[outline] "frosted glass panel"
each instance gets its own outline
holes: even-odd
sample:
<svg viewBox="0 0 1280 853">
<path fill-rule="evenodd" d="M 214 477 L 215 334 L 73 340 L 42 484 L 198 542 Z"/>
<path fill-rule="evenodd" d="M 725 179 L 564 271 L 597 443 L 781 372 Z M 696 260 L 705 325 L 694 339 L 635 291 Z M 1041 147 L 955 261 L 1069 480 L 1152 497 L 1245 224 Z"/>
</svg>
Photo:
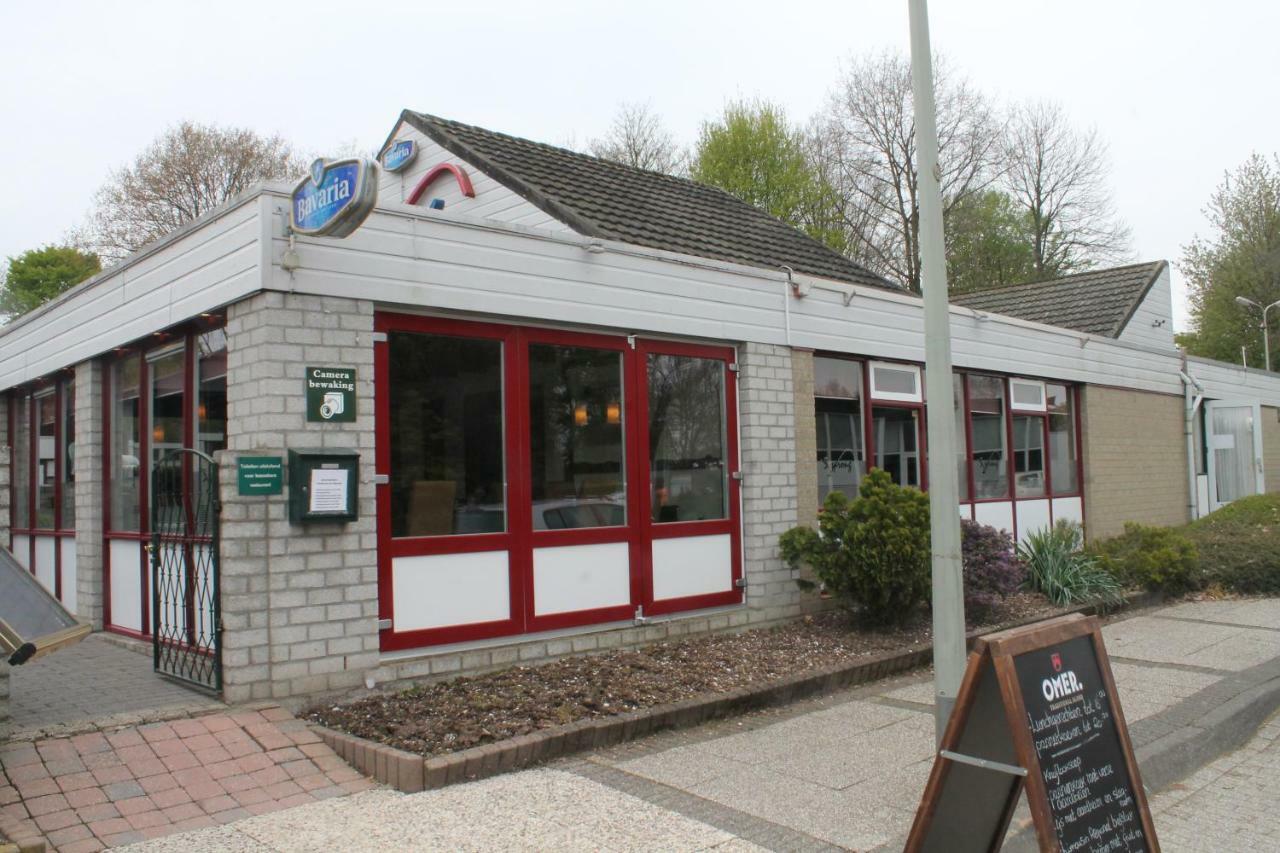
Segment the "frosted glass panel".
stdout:
<svg viewBox="0 0 1280 853">
<path fill-rule="evenodd" d="M 1255 461 L 1253 409 L 1249 407 L 1212 407 L 1212 419 L 1213 447 L 1218 503 L 1227 503 L 1256 493 Z"/>
</svg>

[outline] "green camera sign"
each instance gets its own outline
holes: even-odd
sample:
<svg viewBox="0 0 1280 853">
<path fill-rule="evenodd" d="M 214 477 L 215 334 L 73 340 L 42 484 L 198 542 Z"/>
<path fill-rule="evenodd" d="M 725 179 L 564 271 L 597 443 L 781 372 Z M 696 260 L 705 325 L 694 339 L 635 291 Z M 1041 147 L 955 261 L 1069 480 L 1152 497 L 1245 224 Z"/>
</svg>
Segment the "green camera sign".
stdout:
<svg viewBox="0 0 1280 853">
<path fill-rule="evenodd" d="M 356 418 L 356 369 L 347 367 L 306 367 L 305 387 L 307 422 L 354 422 Z"/>
</svg>

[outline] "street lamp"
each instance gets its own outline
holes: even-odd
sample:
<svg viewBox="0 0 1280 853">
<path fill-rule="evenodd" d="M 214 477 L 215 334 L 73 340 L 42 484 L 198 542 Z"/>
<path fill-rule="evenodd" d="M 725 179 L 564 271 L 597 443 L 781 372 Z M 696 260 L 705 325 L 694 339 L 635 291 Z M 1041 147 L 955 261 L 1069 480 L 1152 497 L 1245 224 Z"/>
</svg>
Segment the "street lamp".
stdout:
<svg viewBox="0 0 1280 853">
<path fill-rule="evenodd" d="M 1258 308 L 1262 313 L 1262 321 L 1261 325 L 1264 339 L 1264 364 L 1267 371 L 1271 371 L 1271 365 L 1269 351 L 1269 329 L 1267 315 L 1270 310 L 1280 305 L 1280 299 L 1264 307 L 1260 303 L 1242 296 L 1237 296 L 1234 301 L 1241 306 Z"/>
</svg>

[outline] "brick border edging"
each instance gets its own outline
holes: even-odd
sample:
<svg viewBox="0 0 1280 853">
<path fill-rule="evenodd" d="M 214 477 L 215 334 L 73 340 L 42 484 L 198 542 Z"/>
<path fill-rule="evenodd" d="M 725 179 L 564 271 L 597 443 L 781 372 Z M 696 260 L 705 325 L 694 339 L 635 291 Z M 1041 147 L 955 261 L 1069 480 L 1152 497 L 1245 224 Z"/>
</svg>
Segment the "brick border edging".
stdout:
<svg viewBox="0 0 1280 853">
<path fill-rule="evenodd" d="M 440 756 L 430 758 L 313 723 L 310 727 L 326 744 L 360 773 L 407 794 L 487 777 L 585 751 L 619 744 L 663 730 L 693 727 L 707 721 L 786 703 L 882 679 L 930 664 L 933 650 L 931 643 L 914 651 L 882 653 L 854 663 L 838 664 L 723 693 L 709 694 L 674 703 L 606 717 L 591 718 Z M 1162 602 L 1163 596 L 1146 592 L 1127 595 L 1124 610 L 1144 608 Z M 970 648 L 979 636 L 1036 622 L 1048 617 L 1041 616 L 966 634 L 966 646 Z M 1053 614 L 1096 613 L 1097 607 L 1088 605 Z"/>
</svg>

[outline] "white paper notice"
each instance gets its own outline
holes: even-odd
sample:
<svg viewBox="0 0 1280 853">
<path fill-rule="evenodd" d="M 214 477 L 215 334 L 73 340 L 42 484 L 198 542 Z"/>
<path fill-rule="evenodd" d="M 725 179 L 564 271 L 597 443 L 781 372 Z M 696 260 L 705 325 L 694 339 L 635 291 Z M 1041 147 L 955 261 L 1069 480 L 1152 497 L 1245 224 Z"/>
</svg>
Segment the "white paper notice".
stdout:
<svg viewBox="0 0 1280 853">
<path fill-rule="evenodd" d="M 348 471 L 344 469 L 313 469 L 311 472 L 309 512 L 347 512 Z"/>
</svg>

